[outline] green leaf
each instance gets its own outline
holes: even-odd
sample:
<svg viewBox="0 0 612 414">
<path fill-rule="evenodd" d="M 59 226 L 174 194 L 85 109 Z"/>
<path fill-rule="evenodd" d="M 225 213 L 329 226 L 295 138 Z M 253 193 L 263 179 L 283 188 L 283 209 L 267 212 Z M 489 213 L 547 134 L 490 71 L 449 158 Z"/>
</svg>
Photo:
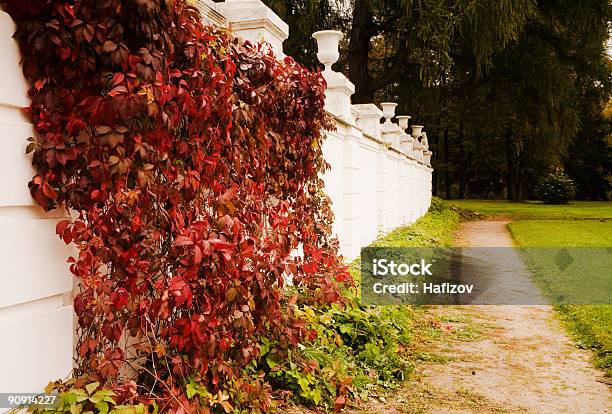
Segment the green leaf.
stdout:
<svg viewBox="0 0 612 414">
<path fill-rule="evenodd" d="M 82 406 L 78 404 L 74 403 L 70 405 L 70 413 L 73 414 L 80 414 L 82 410 Z"/>
<path fill-rule="evenodd" d="M 95 408 L 98 410 L 99 414 L 107 414 L 109 410 L 109 408 L 108 403 L 104 402 L 105 401 L 101 401 L 95 404 Z"/>
<path fill-rule="evenodd" d="M 186 387 L 186 394 L 188 399 L 191 399 L 196 393 L 197 392 L 195 388 L 192 383 L 188 383 Z"/>
<path fill-rule="evenodd" d="M 266 361 L 268 365 L 270 368 L 274 368 L 278 365 L 273 359 L 271 355 L 269 355 L 266 357 Z"/>
<path fill-rule="evenodd" d="M 85 390 L 86 389 L 88 394 L 90 395 L 99 387 L 100 383 L 98 382 L 95 382 L 88 384 L 85 386 Z"/>
</svg>

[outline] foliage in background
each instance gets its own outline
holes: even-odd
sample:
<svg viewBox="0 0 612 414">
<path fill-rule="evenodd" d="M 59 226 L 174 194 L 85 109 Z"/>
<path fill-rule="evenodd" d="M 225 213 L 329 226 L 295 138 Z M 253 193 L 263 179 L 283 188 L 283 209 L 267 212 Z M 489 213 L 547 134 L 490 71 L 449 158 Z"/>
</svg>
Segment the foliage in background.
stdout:
<svg viewBox="0 0 612 414">
<path fill-rule="evenodd" d="M 284 52 L 309 68 L 317 68 L 319 64 L 316 56 L 317 50 L 315 40 L 311 37 L 315 31 L 341 28 L 350 24 L 345 10 L 347 2 L 340 0 L 264 0 L 265 4 L 278 14 L 280 18 L 290 26 L 289 36 L 283 43 Z"/>
<path fill-rule="evenodd" d="M 574 181 L 562 172 L 559 171 L 550 173 L 541 179 L 535 190 L 535 194 L 536 198 L 542 201 L 546 204 L 566 204 L 575 197 L 576 189 L 576 185 Z"/>
<path fill-rule="evenodd" d="M 397 113 L 411 115 L 414 123 L 425 125 L 433 154 L 434 194 L 449 198 L 504 198 L 520 200 L 532 197 L 534 188 L 542 174 L 561 166 L 579 185 L 577 196 L 583 199 L 610 199 L 612 192 L 612 117 L 603 110 L 610 101 L 612 89 L 611 61 L 605 47 L 612 18 L 612 3 L 606 0 L 562 1 L 501 0 L 489 1 L 403 0 L 383 1 L 371 0 L 325 1 L 335 19 L 327 21 L 316 19 L 316 12 L 302 5 L 318 3 L 314 0 L 267 0 L 272 6 L 282 2 L 286 10 L 298 8 L 307 21 L 326 22 L 307 29 L 337 29 L 344 32 L 346 41 L 341 44 L 341 58 L 338 65 L 356 85 L 354 103 L 397 101 Z M 309 66 L 316 66 L 314 44 L 300 22 L 289 22 L 296 40 L 287 44 L 286 52 L 297 56 Z"/>
<path fill-rule="evenodd" d="M 324 79 L 288 58 L 282 61 L 252 45 L 202 25 L 199 14 L 184 1 L 12 0 L 1 2 L 17 24 L 16 38 L 22 50 L 24 75 L 31 82 L 29 116 L 37 131 L 28 146 L 37 173 L 29 184 L 32 197 L 47 210 L 63 206 L 73 211 L 72 219 L 58 222 L 57 233 L 68 244 L 72 243 L 79 253 L 69 258 L 70 269 L 79 282 L 74 307 L 78 319 L 75 381 L 58 389 L 81 389 L 92 382 L 111 392 L 118 405 L 156 404 L 163 413 L 253 411 L 269 411 L 273 392 L 257 369 L 249 370 L 263 352 L 259 337 L 274 339 L 280 352 L 287 352 L 317 335 L 298 308 L 305 306 L 316 307 L 343 301 L 340 286 L 351 278 L 338 253 L 338 243 L 331 235 L 332 214 L 320 177 L 327 167 L 320 150 L 325 128 L 329 126 L 324 110 Z M 86 397 L 82 410 L 92 410 L 95 402 Z M 284 289 L 286 277 L 291 277 L 293 289 Z M 300 245 L 302 256 L 291 255 Z"/>
</svg>

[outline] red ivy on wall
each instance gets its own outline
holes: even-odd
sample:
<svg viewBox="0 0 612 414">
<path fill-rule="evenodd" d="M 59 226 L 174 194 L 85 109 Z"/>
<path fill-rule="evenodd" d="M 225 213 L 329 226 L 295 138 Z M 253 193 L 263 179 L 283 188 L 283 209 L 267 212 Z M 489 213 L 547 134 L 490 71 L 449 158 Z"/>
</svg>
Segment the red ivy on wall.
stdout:
<svg viewBox="0 0 612 414">
<path fill-rule="evenodd" d="M 78 319 L 77 376 L 80 381 L 98 381 L 118 392 L 120 403 L 155 399 L 164 412 L 194 411 L 202 401 L 186 398 L 185 385 L 193 380 L 213 394 L 229 389 L 253 406 L 265 411 L 269 405 L 269 387 L 258 380 L 242 378 L 242 369 L 259 356 L 258 337 L 276 338 L 289 348 L 313 334 L 291 312 L 297 300 L 320 304 L 342 301 L 338 284 L 350 278 L 337 253 L 337 241 L 331 237 L 332 216 L 320 176 L 327 167 L 321 153 L 322 130 L 329 126 L 323 107 L 325 83 L 320 74 L 308 71 L 290 58 L 279 61 L 272 54 L 201 24 L 199 14 L 182 0 L 4 0 L 4 7 L 18 24 L 16 36 L 23 54 L 23 70 L 31 85 L 29 115 L 38 135 L 29 144 L 37 174 L 29 184 L 32 197 L 47 210 L 65 205 L 72 213 L 72 219 L 58 222 L 57 233 L 79 253 L 69 259 L 71 271 L 80 283 L 74 304 Z M 288 290 L 283 286 L 290 277 L 294 286 Z"/>
</svg>

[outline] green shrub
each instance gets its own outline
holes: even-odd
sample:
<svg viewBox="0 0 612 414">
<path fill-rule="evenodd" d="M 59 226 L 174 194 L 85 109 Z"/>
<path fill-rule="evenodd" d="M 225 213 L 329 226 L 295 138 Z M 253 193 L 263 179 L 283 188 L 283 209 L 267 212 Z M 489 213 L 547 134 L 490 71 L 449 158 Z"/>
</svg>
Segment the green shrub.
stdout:
<svg viewBox="0 0 612 414">
<path fill-rule="evenodd" d="M 334 304 L 327 308 L 321 309 L 305 306 L 295 310 L 308 324 L 306 328 L 317 335 L 311 342 L 302 344 L 287 353 L 281 346 L 262 338 L 262 354 L 260 367 L 266 374 L 266 379 L 272 384 L 278 384 L 291 391 L 296 400 L 307 405 L 338 409 L 349 399 L 356 397 L 366 397 L 370 390 L 381 388 L 395 388 L 414 367 L 410 359 L 409 347 L 414 321 L 414 314 L 411 307 L 384 307 L 362 306 L 355 303 L 343 308 Z"/>
<path fill-rule="evenodd" d="M 567 175 L 561 172 L 555 172 L 549 174 L 542 179 L 536 189 L 536 197 L 546 204 L 565 204 L 575 197 L 576 190 L 576 186 L 574 181 Z"/>
</svg>

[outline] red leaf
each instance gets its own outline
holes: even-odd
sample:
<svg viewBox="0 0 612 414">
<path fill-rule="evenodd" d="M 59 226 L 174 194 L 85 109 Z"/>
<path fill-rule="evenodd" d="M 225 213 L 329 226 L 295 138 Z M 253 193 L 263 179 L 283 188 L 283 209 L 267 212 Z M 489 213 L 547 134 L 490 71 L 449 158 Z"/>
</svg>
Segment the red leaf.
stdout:
<svg viewBox="0 0 612 414">
<path fill-rule="evenodd" d="M 49 198 L 53 200 L 56 200 L 57 198 L 57 194 L 55 190 L 49 185 L 47 181 L 46 180 L 43 184 L 42 189 L 44 195 Z"/>
<path fill-rule="evenodd" d="M 58 54 L 61 60 L 66 60 L 71 54 L 71 49 L 66 47 L 59 47 L 58 50 Z"/>
<path fill-rule="evenodd" d="M 44 78 L 36 80 L 35 85 L 36 90 L 40 91 L 44 86 L 47 82 L 47 78 Z"/>
<path fill-rule="evenodd" d="M 66 219 L 67 220 L 62 220 L 57 223 L 56 226 L 56 233 L 61 236 L 71 223 L 71 221 Z"/>
<path fill-rule="evenodd" d="M 182 246 L 191 245 L 194 243 L 193 242 L 189 237 L 181 235 L 178 235 L 173 244 L 175 246 Z"/>
<path fill-rule="evenodd" d="M 123 82 L 124 78 L 125 78 L 123 73 L 117 72 L 119 73 L 115 73 L 115 74 L 113 77 L 111 84 L 113 87 Z"/>
<path fill-rule="evenodd" d="M 115 51 L 117 48 L 117 44 L 111 40 L 107 40 L 103 45 L 103 50 L 105 53 L 109 53 Z"/>
<path fill-rule="evenodd" d="M 221 201 L 228 201 L 235 197 L 236 196 L 238 187 L 235 185 L 223 193 L 220 198 Z"/>
<path fill-rule="evenodd" d="M 126 88 L 126 87 L 119 85 L 121 86 L 117 86 L 110 91 L 108 93 L 109 96 L 114 97 L 119 95 L 124 94 L 128 92 Z"/>
</svg>

